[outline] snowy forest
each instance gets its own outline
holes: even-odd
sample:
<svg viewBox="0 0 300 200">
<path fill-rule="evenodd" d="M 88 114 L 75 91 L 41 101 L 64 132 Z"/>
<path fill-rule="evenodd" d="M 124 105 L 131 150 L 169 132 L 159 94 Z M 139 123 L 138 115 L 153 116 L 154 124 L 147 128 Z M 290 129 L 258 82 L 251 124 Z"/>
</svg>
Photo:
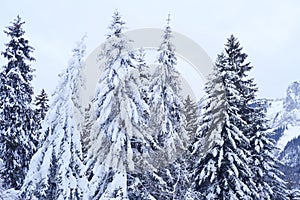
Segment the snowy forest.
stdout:
<svg viewBox="0 0 300 200">
<path fill-rule="evenodd" d="M 169 17 L 165 26 L 160 45 L 157 49 L 157 65 L 154 70 L 149 70 L 150 66 L 145 58 L 147 52 L 143 49 L 132 49 L 130 40 L 124 35 L 125 23 L 117 11 L 113 15 L 98 58 L 102 63 L 94 68 L 101 68 L 102 72 L 95 89 L 94 97 L 86 108 L 82 106 L 82 97 L 80 91 L 85 90 L 86 78 L 82 72 L 85 65 L 86 53 L 85 36 L 77 42 L 65 70 L 61 73 L 54 93 L 49 96 L 45 90 L 34 96 L 33 80 L 34 76 L 34 50 L 26 36 L 23 26 L 24 22 L 19 16 L 10 23 L 4 31 L 9 36 L 0 57 L 6 64 L 0 68 L 0 199 L 42 200 L 71 199 L 94 200 L 205 200 L 289 200 L 300 199 L 299 188 L 289 180 L 278 157 L 274 130 L 270 126 L 266 112 L 265 104 L 257 96 L 258 86 L 249 74 L 253 68 L 236 36 L 230 35 L 214 64 L 214 68 L 205 85 L 205 95 L 196 101 L 189 96 L 183 96 L 180 75 L 177 64 L 176 48 L 172 41 L 172 31 Z"/>
</svg>

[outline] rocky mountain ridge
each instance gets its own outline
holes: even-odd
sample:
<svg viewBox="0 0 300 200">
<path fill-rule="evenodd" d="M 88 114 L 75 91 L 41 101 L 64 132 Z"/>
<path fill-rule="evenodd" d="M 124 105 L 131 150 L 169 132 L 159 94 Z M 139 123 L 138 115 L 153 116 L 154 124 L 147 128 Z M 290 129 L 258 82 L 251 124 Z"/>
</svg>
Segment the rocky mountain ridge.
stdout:
<svg viewBox="0 0 300 200">
<path fill-rule="evenodd" d="M 286 97 L 282 99 L 261 99 L 263 100 L 266 108 L 267 116 L 269 120 L 269 125 L 273 132 L 272 138 L 276 141 L 276 146 L 280 149 L 276 153 L 279 159 L 282 163 L 282 169 L 286 176 L 291 188 L 299 188 L 300 184 L 300 81 L 296 81 L 288 86 L 286 93 Z"/>
</svg>

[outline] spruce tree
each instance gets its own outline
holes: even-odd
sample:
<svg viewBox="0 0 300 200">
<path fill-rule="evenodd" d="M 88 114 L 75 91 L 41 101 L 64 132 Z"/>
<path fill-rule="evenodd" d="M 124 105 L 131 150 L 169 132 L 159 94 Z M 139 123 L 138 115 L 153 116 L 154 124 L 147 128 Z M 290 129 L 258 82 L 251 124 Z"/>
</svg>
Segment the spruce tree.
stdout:
<svg viewBox="0 0 300 200">
<path fill-rule="evenodd" d="M 25 33 L 22 26 L 25 24 L 18 15 L 17 18 L 6 28 L 5 32 L 11 40 L 5 45 L 6 49 L 1 53 L 7 62 L 3 67 L 0 73 L 1 88 L 0 93 L 0 159 L 2 159 L 4 167 L 0 170 L 0 176 L 6 189 L 11 188 L 19 189 L 21 186 L 27 172 L 29 163 L 35 149 L 36 139 L 34 133 L 33 109 L 32 111 L 31 106 L 33 91 L 32 85 L 33 73 L 33 68 L 31 68 L 30 63 L 35 60 L 31 55 L 34 49 L 29 44 L 29 42 L 24 35 Z"/>
<path fill-rule="evenodd" d="M 104 68 L 96 88 L 95 98 L 92 103 L 91 114 L 93 124 L 91 128 L 88 153 L 88 168 L 87 172 L 90 186 L 90 190 L 91 199 L 127 199 L 136 192 L 129 192 L 131 186 L 139 181 L 133 178 L 135 170 L 141 170 L 149 165 L 146 161 L 145 157 L 149 157 L 148 153 L 151 149 L 154 142 L 150 134 L 146 133 L 144 124 L 149 113 L 147 105 L 140 94 L 141 78 L 142 74 L 139 59 L 135 59 L 136 56 L 132 53 L 129 41 L 122 32 L 124 23 L 121 18 L 118 12 L 114 12 L 112 24 L 109 27 L 110 32 L 106 41 L 103 46 L 102 52 L 99 57 L 104 63 Z"/>
<path fill-rule="evenodd" d="M 48 96 L 44 89 L 42 89 L 40 94 L 36 96 L 35 101 L 34 103 L 36 107 L 35 111 L 35 115 L 36 115 L 38 120 L 44 120 L 47 112 L 49 108 L 48 102 L 49 102 Z"/>
<path fill-rule="evenodd" d="M 176 68 L 177 62 L 177 58 L 175 54 L 175 47 L 172 41 L 172 33 L 170 25 L 170 15 L 167 20 L 167 25 L 162 36 L 162 41 L 158 49 L 158 57 L 157 61 L 158 65 L 155 70 L 150 82 L 149 93 L 149 101 L 151 120 L 149 124 L 152 130 L 152 134 L 157 143 L 162 150 L 157 151 L 155 155 L 156 163 L 156 169 L 148 172 L 144 176 L 142 180 L 143 185 L 155 199 L 181 199 L 186 195 L 188 187 L 187 168 L 185 161 L 186 157 L 187 144 L 189 138 L 187 133 L 184 128 L 184 112 L 182 112 L 182 105 L 180 92 L 181 90 L 181 83 L 179 78 L 180 74 Z"/>
<path fill-rule="evenodd" d="M 133 54 L 132 55 L 134 58 L 136 64 L 135 64 L 140 73 L 139 77 L 140 83 L 141 84 L 139 90 L 141 97 L 147 104 L 148 106 L 150 102 L 149 101 L 150 96 L 149 93 L 149 87 L 151 75 L 149 66 L 147 64 L 145 58 L 145 52 L 143 48 L 141 48 Z M 148 120 L 149 122 L 149 117 Z"/>
<path fill-rule="evenodd" d="M 285 176 L 283 175 L 279 168 L 279 161 L 274 157 L 273 153 L 276 149 L 274 141 L 268 137 L 272 134 L 269 129 L 267 125 L 267 121 L 265 116 L 264 107 L 257 101 L 255 107 L 252 108 L 251 119 L 251 129 L 250 129 L 252 136 L 250 139 L 251 163 L 250 163 L 253 173 L 254 177 L 254 181 L 258 190 L 258 195 L 256 199 L 273 199 L 284 200 L 288 199 L 288 194 L 285 181 L 281 178 Z"/>
<path fill-rule="evenodd" d="M 225 45 L 225 53 L 219 56 L 216 64 L 215 77 L 208 85 L 206 90 L 208 94 L 207 104 L 204 108 L 205 112 L 201 124 L 200 132 L 195 143 L 194 154 L 200 153 L 204 157 L 197 163 L 195 173 L 196 180 L 195 187 L 201 190 L 202 185 L 196 182 L 202 183 L 208 176 L 206 170 L 199 170 L 201 163 L 208 163 L 212 160 L 206 160 L 208 154 L 204 152 L 208 149 L 214 150 L 216 141 L 211 140 L 211 127 L 217 127 L 215 123 L 219 117 L 214 117 L 215 113 L 219 113 L 222 109 L 226 108 L 216 101 L 214 96 L 219 93 L 214 94 L 217 77 L 219 77 L 225 88 L 225 98 L 230 100 L 228 105 L 234 106 L 234 110 L 239 119 L 233 121 L 235 127 L 245 139 L 246 141 L 237 146 L 244 149 L 244 155 L 249 159 L 243 159 L 247 165 L 248 177 L 244 177 L 240 176 L 251 192 L 248 197 L 236 196 L 236 198 L 267 199 L 286 199 L 287 195 L 285 187 L 285 182 L 280 178 L 282 174 L 278 169 L 278 162 L 272 154 L 272 151 L 275 149 L 273 141 L 269 139 L 267 123 L 265 116 L 264 109 L 256 99 L 257 87 L 253 79 L 247 76 L 252 67 L 249 62 L 246 62 L 247 55 L 242 52 L 242 48 L 235 37 L 232 34 Z M 233 92 L 233 97 L 226 98 L 227 90 Z M 212 184 L 211 180 L 205 184 Z M 215 151 L 216 156 L 219 150 Z M 216 112 L 214 108 L 218 108 Z"/>
<path fill-rule="evenodd" d="M 198 199 L 198 195 L 192 188 L 191 183 L 191 179 L 192 169 L 195 157 L 192 153 L 192 144 L 195 139 L 197 131 L 199 127 L 199 107 L 197 103 L 188 95 L 184 100 L 183 105 L 182 112 L 185 117 L 184 128 L 188 135 L 190 139 L 187 145 L 188 149 L 181 157 L 175 161 L 177 167 L 178 165 L 178 170 L 174 170 L 178 172 L 178 181 L 176 184 L 176 190 L 175 195 L 176 193 L 175 199 Z"/>
<path fill-rule="evenodd" d="M 194 153 L 200 154 L 194 168 L 193 179 L 193 185 L 194 189 L 202 194 L 202 199 L 252 199 L 252 189 L 254 185 L 248 159 L 249 153 L 247 148 L 250 144 L 249 140 L 239 128 L 241 125 L 245 126 L 245 123 L 239 114 L 237 105 L 239 100 L 239 94 L 233 80 L 235 75 L 232 69 L 226 65 L 226 58 L 224 54 L 218 56 L 213 74 L 206 87 L 207 103 L 204 107 L 204 111 L 208 116 L 202 125 L 202 133 L 198 133 L 204 142 L 199 139 L 194 143 Z"/>
<path fill-rule="evenodd" d="M 239 113 L 246 123 L 246 126 L 240 126 L 240 128 L 250 141 L 249 151 L 250 153 L 250 165 L 254 178 L 253 177 L 257 189 L 257 193 L 253 192 L 253 199 L 287 199 L 287 195 L 285 183 L 281 178 L 283 174 L 279 169 L 279 164 L 273 153 L 276 149 L 274 141 L 269 138 L 271 134 L 267 125 L 266 115 L 262 104 L 256 99 L 258 88 L 254 81 L 254 79 L 249 77 L 249 73 L 253 67 L 250 63 L 246 61 L 248 55 L 244 53 L 242 48 L 236 37 L 232 35 L 228 38 L 225 48 L 227 65 L 235 71 L 236 75 L 236 79 L 235 84 L 240 95 L 240 99 L 237 105 L 239 106 Z"/>
<path fill-rule="evenodd" d="M 38 142 L 37 146 L 40 147 L 44 141 L 47 136 L 48 136 L 49 130 L 46 130 L 45 133 L 42 133 L 41 131 L 42 127 L 42 123 L 45 118 L 47 112 L 49 108 L 48 102 L 49 102 L 48 96 L 44 89 L 42 89 L 40 94 L 36 96 L 34 103 L 35 107 L 34 114 L 35 112 L 34 118 L 36 126 L 36 130 L 35 130 L 37 137 Z"/>
<path fill-rule="evenodd" d="M 197 103 L 191 99 L 192 98 L 188 95 L 184 101 L 182 111 L 185 117 L 185 122 L 184 126 L 187 133 L 191 139 L 192 141 L 195 136 L 195 132 L 196 133 L 199 126 L 199 111 Z"/>
<path fill-rule="evenodd" d="M 184 116 L 181 111 L 182 105 L 180 93 L 181 89 L 181 83 L 179 78 L 180 74 L 176 68 L 177 62 L 177 58 L 175 54 L 175 47 L 171 40 L 172 36 L 172 33 L 170 25 L 170 17 L 168 17 L 167 24 L 162 37 L 162 41 L 158 49 L 158 65 L 154 72 L 150 86 L 150 101 L 151 121 L 150 125 L 153 129 L 154 133 L 152 134 L 155 136 L 158 143 L 162 148 L 165 148 L 165 161 L 171 160 L 176 157 L 176 152 L 180 152 L 186 150 L 187 135 L 183 128 Z"/>
<path fill-rule="evenodd" d="M 41 147 L 33 157 L 31 161 L 29 170 L 24 183 L 21 189 L 20 199 L 87 199 L 88 192 L 87 185 L 87 181 L 84 175 L 85 170 L 82 160 L 82 149 L 80 135 L 82 130 L 82 126 L 83 116 L 82 118 L 83 109 L 80 105 L 79 98 L 80 87 L 85 83 L 82 77 L 83 57 L 85 54 L 85 46 L 82 40 L 73 51 L 73 56 L 70 60 L 67 68 L 64 73 L 60 75 L 60 81 L 53 96 L 49 112 L 46 116 L 44 125 L 42 130 L 49 130 L 49 135 Z"/>
</svg>

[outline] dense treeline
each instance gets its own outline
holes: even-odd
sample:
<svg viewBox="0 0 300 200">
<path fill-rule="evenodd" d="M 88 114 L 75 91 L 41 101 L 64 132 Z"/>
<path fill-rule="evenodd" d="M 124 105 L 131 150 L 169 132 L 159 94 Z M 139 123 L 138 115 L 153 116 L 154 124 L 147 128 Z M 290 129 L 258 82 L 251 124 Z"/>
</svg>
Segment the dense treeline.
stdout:
<svg viewBox="0 0 300 200">
<path fill-rule="evenodd" d="M 24 37 L 23 22 L 19 16 L 4 30 L 10 39 L 1 55 L 6 62 L 0 72 L 0 176 L 2 197 L 21 199 L 161 199 L 291 199 L 299 198 L 298 192 L 289 193 L 277 160 L 272 153 L 276 148 L 270 136 L 270 129 L 267 125 L 264 107 L 257 102 L 258 87 L 249 73 L 253 68 L 236 37 L 232 35 L 228 38 L 224 49 L 218 56 L 211 74 L 205 86 L 205 95 L 202 100 L 201 106 L 189 96 L 182 95 L 182 87 L 178 70 L 175 46 L 172 42 L 172 33 L 169 16 L 157 53 L 157 67 L 150 66 L 145 58 L 147 52 L 142 49 L 134 50 L 131 45 L 132 41 L 123 34 L 125 23 L 118 12 L 115 12 L 99 57 L 99 66 L 93 67 L 103 69 L 96 86 L 94 97 L 87 108 L 82 105 L 82 92 L 85 88 L 86 77 L 84 73 L 86 47 L 83 39 L 77 43 L 67 67 L 60 77 L 58 85 L 48 106 L 48 96 L 43 89 L 33 102 L 33 89 L 32 82 L 34 70 L 31 66 L 34 48 L 29 45 L 29 41 Z"/>
</svg>

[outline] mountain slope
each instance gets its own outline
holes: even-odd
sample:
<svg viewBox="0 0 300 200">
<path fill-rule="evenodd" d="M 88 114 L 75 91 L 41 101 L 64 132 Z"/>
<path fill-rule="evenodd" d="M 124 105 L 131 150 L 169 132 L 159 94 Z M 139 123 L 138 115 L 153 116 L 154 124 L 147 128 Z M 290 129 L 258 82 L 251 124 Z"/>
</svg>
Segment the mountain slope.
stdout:
<svg viewBox="0 0 300 200">
<path fill-rule="evenodd" d="M 274 134 L 271 137 L 276 141 L 276 145 L 279 149 L 277 153 L 278 158 L 282 163 L 282 170 L 285 174 L 286 178 L 290 185 L 290 188 L 299 188 L 300 180 L 300 119 L 300 82 L 296 81 L 289 85 L 287 89 L 286 96 L 284 99 L 264 99 L 269 120 L 269 124 L 272 129 Z"/>
</svg>

